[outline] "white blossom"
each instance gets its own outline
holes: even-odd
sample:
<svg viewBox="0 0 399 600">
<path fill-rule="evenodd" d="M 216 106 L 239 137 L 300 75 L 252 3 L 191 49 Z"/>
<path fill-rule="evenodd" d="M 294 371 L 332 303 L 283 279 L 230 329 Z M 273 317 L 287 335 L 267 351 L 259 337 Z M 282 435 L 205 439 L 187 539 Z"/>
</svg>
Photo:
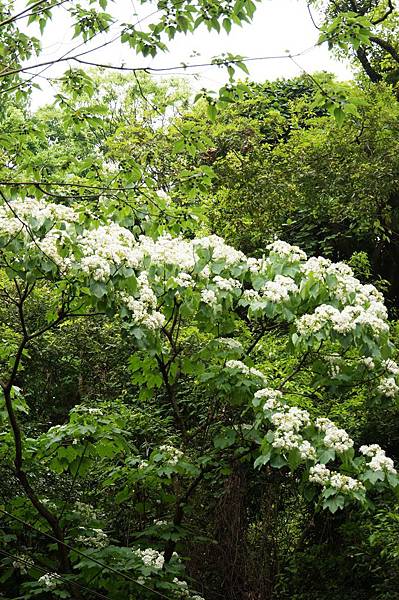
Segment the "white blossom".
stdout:
<svg viewBox="0 0 399 600">
<path fill-rule="evenodd" d="M 217 303 L 217 298 L 216 294 L 213 290 L 207 289 L 205 289 L 201 291 L 201 300 L 205 303 L 209 305 L 213 305 Z"/>
<path fill-rule="evenodd" d="M 310 423 L 310 417 L 308 411 L 301 409 L 297 407 L 290 407 L 289 409 L 283 412 L 277 412 L 272 415 L 271 418 L 272 423 L 277 426 L 280 430 L 285 431 L 292 431 L 297 432 L 304 427 L 308 426 Z"/>
<path fill-rule="evenodd" d="M 340 473 L 332 471 L 322 464 L 317 464 L 310 468 L 309 475 L 309 481 L 320 485 L 324 487 L 333 487 L 336 491 L 344 493 L 356 491 L 364 491 L 365 489 L 363 484 L 358 480 Z"/>
<path fill-rule="evenodd" d="M 310 257 L 306 262 L 301 265 L 301 272 L 307 276 L 311 276 L 316 279 L 320 281 L 324 280 L 327 273 L 327 268 L 331 265 L 331 261 L 323 257 Z"/>
<path fill-rule="evenodd" d="M 109 540 L 107 535 L 102 529 L 98 528 L 92 528 L 88 529 L 83 527 L 78 528 L 85 533 L 80 534 L 76 539 L 77 542 L 83 545 L 95 548 L 104 548 L 109 544 Z"/>
<path fill-rule="evenodd" d="M 340 492 L 363 491 L 365 490 L 364 485 L 360 481 L 349 476 L 344 475 L 340 473 L 335 473 L 330 476 L 329 485 L 335 489 Z"/>
<path fill-rule="evenodd" d="M 147 548 L 143 550 L 137 549 L 132 550 L 134 555 L 141 559 L 142 563 L 146 566 L 150 566 L 158 570 L 162 569 L 164 565 L 164 557 L 163 553 L 157 551 L 157 550 L 151 548 Z"/>
<path fill-rule="evenodd" d="M 375 368 L 375 364 L 373 359 L 370 357 L 365 357 L 361 358 L 361 361 L 365 366 L 368 370 L 372 370 Z"/>
<path fill-rule="evenodd" d="M 396 382 L 394 377 L 390 377 L 386 378 L 382 378 L 376 390 L 381 394 L 387 397 L 393 398 L 397 395 L 399 391 L 399 387 Z"/>
<path fill-rule="evenodd" d="M 281 391 L 269 388 L 263 388 L 255 392 L 254 397 L 257 399 L 261 399 L 265 398 L 266 402 L 262 405 L 264 410 L 273 410 L 281 407 L 281 400 L 283 395 Z"/>
<path fill-rule="evenodd" d="M 234 289 L 241 288 L 241 282 L 235 279 L 231 278 L 224 278 L 219 276 L 215 276 L 213 279 L 213 283 L 221 290 L 227 291 L 231 291 Z"/>
<path fill-rule="evenodd" d="M 183 271 L 173 278 L 175 285 L 181 287 L 186 288 L 194 286 L 194 281 L 192 277 L 189 273 Z"/>
<path fill-rule="evenodd" d="M 382 362 L 382 367 L 391 374 L 394 375 L 398 375 L 399 373 L 399 368 L 398 364 L 394 361 L 390 359 L 386 360 Z"/>
<path fill-rule="evenodd" d="M 216 341 L 231 350 L 243 351 L 242 350 L 242 344 L 237 340 L 233 338 L 225 338 L 219 337 Z"/>
<path fill-rule="evenodd" d="M 158 450 L 167 456 L 167 462 L 172 465 L 174 465 L 178 464 L 179 460 L 181 460 L 184 455 L 184 453 L 180 450 L 170 445 L 161 445 Z"/>
<path fill-rule="evenodd" d="M 325 486 L 328 482 L 331 474 L 331 471 L 325 465 L 321 464 L 316 464 L 310 468 L 309 473 L 309 481 L 315 483 Z"/>
<path fill-rule="evenodd" d="M 307 259 L 306 253 L 297 246 L 288 244 L 289 243 L 279 240 L 277 240 L 266 247 L 270 252 L 270 254 L 274 254 L 290 263 L 298 262 Z"/>
<path fill-rule="evenodd" d="M 56 573 L 46 573 L 38 579 L 38 583 L 42 584 L 46 589 L 51 590 L 56 588 L 59 584 L 61 580 L 60 581 L 60 576 Z"/>
<path fill-rule="evenodd" d="M 12 563 L 13 568 L 20 571 L 21 574 L 27 574 L 28 570 L 28 568 L 34 566 L 34 562 L 30 557 L 29 555 L 20 552 Z"/>
<path fill-rule="evenodd" d="M 371 445 L 364 445 L 359 448 L 360 452 L 365 456 L 371 458 L 367 465 L 371 470 L 376 471 L 386 471 L 395 474 L 397 472 L 394 466 L 393 460 L 386 456 L 385 451 L 377 444 L 373 444 Z"/>
<path fill-rule="evenodd" d="M 245 289 L 242 296 L 243 300 L 245 300 L 249 302 L 259 301 L 261 298 L 260 293 L 253 289 Z"/>
<path fill-rule="evenodd" d="M 246 365 L 241 361 L 237 360 L 230 360 L 226 362 L 226 367 L 231 369 L 235 369 L 241 372 L 243 375 L 248 376 L 253 375 L 266 382 L 266 376 L 259 370 L 255 368 L 251 367 L 251 368 Z"/>
<path fill-rule="evenodd" d="M 305 440 L 299 444 L 298 449 L 300 453 L 301 458 L 304 459 L 315 460 L 316 458 L 316 451 L 309 441 Z"/>
<path fill-rule="evenodd" d="M 325 434 L 323 440 L 324 445 L 329 448 L 331 448 L 338 452 L 344 452 L 353 446 L 353 440 L 349 436 L 346 431 L 335 426 L 335 424 L 327 418 L 318 418 L 315 422 L 316 427 Z"/>
<path fill-rule="evenodd" d="M 290 295 L 299 291 L 299 289 L 295 282 L 292 278 L 283 276 L 278 274 L 273 281 L 269 281 L 262 287 L 261 291 L 261 295 L 268 300 L 275 303 L 280 303 L 289 299 Z"/>
</svg>

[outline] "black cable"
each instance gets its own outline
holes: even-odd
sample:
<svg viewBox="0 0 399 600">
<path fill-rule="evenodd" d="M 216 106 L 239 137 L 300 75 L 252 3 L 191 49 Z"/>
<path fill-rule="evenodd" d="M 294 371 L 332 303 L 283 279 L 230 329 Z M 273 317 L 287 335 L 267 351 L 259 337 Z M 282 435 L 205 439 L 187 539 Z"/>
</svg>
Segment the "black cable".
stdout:
<svg viewBox="0 0 399 600">
<path fill-rule="evenodd" d="M 54 536 L 35 527 L 22 519 L 0 507 L 0 511 L 10 517 L 40 534 L 44 535 L 53 541 L 63 544 L 64 546 L 78 555 L 91 561 L 104 569 L 108 570 L 119 576 L 123 577 L 127 580 L 158 596 L 167 600 L 171 600 L 171 598 L 160 592 L 140 583 L 128 575 L 101 562 L 87 554 L 60 540 Z"/>
<path fill-rule="evenodd" d="M 62 576 L 57 573 L 50 572 L 46 569 L 40 566 L 35 564 L 31 561 L 26 560 L 17 555 L 14 555 L 0 548 L 0 553 L 21 563 L 23 563 L 30 567 L 32 567 L 45 574 L 52 575 L 56 575 L 56 578 L 64 582 L 77 587 L 85 591 L 87 591 L 103 600 L 109 600 L 109 597 L 102 594 L 102 593 L 87 587 L 77 582 L 69 580 Z"/>
</svg>

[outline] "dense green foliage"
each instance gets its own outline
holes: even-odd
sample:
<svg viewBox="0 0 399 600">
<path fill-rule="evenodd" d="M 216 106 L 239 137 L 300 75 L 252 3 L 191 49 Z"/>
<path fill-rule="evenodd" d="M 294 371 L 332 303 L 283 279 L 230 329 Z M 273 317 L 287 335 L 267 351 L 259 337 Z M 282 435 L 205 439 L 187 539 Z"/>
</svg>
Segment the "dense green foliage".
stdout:
<svg viewBox="0 0 399 600">
<path fill-rule="evenodd" d="M 399 260 L 398 131 L 399 105 L 393 96 L 391 87 L 385 85 L 357 87 L 353 84 L 347 88 L 358 104 L 358 114 L 346 119 L 342 126 L 314 105 L 314 91 L 306 79 L 302 79 L 255 87 L 255 94 L 222 112 L 213 132 L 211 146 L 201 155 L 204 163 L 212 166 L 216 174 L 213 187 L 215 195 L 209 201 L 208 214 L 213 227 L 232 243 L 250 252 L 261 252 L 274 235 L 298 244 L 310 253 L 321 254 L 340 260 L 350 260 L 354 253 L 364 253 L 371 271 L 362 275 L 387 281 L 385 291 L 397 304 L 398 294 L 397 265 Z M 199 120 L 206 127 L 202 115 Z"/>
</svg>

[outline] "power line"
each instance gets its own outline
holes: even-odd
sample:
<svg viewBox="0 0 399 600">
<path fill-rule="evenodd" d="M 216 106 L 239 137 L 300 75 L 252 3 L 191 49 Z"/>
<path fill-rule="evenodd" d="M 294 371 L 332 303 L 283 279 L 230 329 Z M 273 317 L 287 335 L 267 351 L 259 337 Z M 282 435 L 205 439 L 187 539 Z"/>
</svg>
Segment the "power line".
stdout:
<svg viewBox="0 0 399 600">
<path fill-rule="evenodd" d="M 297 58 L 321 45 L 317 43 L 303 50 L 293 54 L 287 53 L 280 55 L 267 55 L 263 56 L 226 58 L 215 59 L 211 62 L 195 63 L 181 63 L 177 65 L 162 67 L 141 66 L 137 67 L 129 67 L 122 65 L 113 65 L 85 60 L 80 57 L 103 47 L 118 38 L 115 38 L 94 49 L 83 52 L 73 56 L 68 56 L 64 55 L 58 59 L 24 67 L 0 73 L 0 78 L 6 77 L 10 75 L 46 66 L 48 68 L 53 65 L 63 62 L 72 61 L 89 66 L 106 69 L 130 72 L 165 73 L 172 71 L 177 71 L 207 67 L 217 67 L 250 62 L 273 60 L 286 60 L 292 58 Z"/>
<path fill-rule="evenodd" d="M 25 67 L 19 67 L 15 69 L 11 69 L 5 72 L 4 70 L 0 72 L 0 78 L 15 74 L 26 72 L 31 69 L 35 69 L 44 66 L 45 68 L 40 71 L 39 75 L 52 66 L 61 62 L 65 62 L 71 59 L 68 55 L 81 47 L 86 45 L 90 42 L 97 36 L 110 30 L 117 22 L 113 20 L 113 22 L 96 32 L 87 40 L 81 42 L 66 52 L 57 59 Z M 95 47 L 78 54 L 78 57 L 89 54 L 105 47 L 117 41 L 120 37 L 120 32 L 118 35 Z M 159 12 L 159 10 L 155 10 L 141 18 L 133 24 L 133 28 L 139 25 L 144 21 Z M 17 84 L 11 88 L 3 91 L 3 93 L 16 89 L 21 84 Z M 29 83 L 36 77 L 34 75 L 24 83 Z"/>
<path fill-rule="evenodd" d="M 43 4 L 46 4 L 48 0 L 40 0 L 34 4 L 27 7 L 22 11 L 16 15 L 12 15 L 6 19 L 0 22 L 0 27 L 14 22 L 18 20 L 41 14 L 41 13 L 70 1 L 71 0 L 61 0 L 57 3 L 49 7 L 47 6 L 37 11 L 33 10 Z M 31 13 L 27 12 L 31 9 Z"/>
<path fill-rule="evenodd" d="M 8 557 L 26 565 L 32 567 L 41 572 L 48 575 L 52 575 L 56 576 L 57 580 L 62 581 L 74 587 L 77 587 L 84 591 L 90 592 L 90 593 L 103 600 L 109 600 L 109 597 L 104 595 L 100 592 L 93 589 L 85 586 L 75 581 L 68 580 L 68 579 L 57 573 L 50 572 L 46 569 L 40 566 L 35 564 L 31 561 L 25 559 L 18 555 L 15 555 L 4 550 L 0 548 L 0 553 Z"/>
<path fill-rule="evenodd" d="M 197 63 L 182 63 L 179 65 L 164 67 L 130 67 L 111 65 L 100 63 L 85 61 L 79 57 L 70 57 L 70 59 L 83 64 L 96 67 L 117 70 L 136 72 L 144 71 L 150 73 L 161 73 L 165 72 L 208 67 L 214 67 L 227 66 L 233 64 L 245 63 L 259 61 L 273 60 L 290 59 L 299 57 L 317 47 L 319 44 L 314 45 L 294 54 L 287 53 L 282 55 L 274 55 L 250 57 L 224 58 L 216 59 L 211 62 Z"/>
<path fill-rule="evenodd" d="M 58 543 L 62 543 L 64 546 L 78 555 L 91 561 L 101 567 L 119 576 L 120 576 L 146 590 L 166 600 L 171 600 L 171 598 L 163 593 L 137 581 L 128 575 L 100 561 L 68 544 L 60 540 L 54 536 L 46 532 L 44 532 L 22 519 L 0 507 L 0 511 L 10 517 L 40 534 L 45 536 Z"/>
</svg>

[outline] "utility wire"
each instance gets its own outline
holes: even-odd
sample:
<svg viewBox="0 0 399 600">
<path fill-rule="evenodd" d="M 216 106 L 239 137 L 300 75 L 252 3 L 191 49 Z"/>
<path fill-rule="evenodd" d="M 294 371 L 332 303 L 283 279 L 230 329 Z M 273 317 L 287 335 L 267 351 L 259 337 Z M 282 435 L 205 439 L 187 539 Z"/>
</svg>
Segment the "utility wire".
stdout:
<svg viewBox="0 0 399 600">
<path fill-rule="evenodd" d="M 72 61 L 89 66 L 113 70 L 132 72 L 161 73 L 166 73 L 170 71 L 176 71 L 201 68 L 206 67 L 217 67 L 235 64 L 271 60 L 278 60 L 295 58 L 300 56 L 321 45 L 318 42 L 310 47 L 293 54 L 288 53 L 280 55 L 270 55 L 250 57 L 222 58 L 217 58 L 210 62 L 196 63 L 181 63 L 177 65 L 162 67 L 141 66 L 137 67 L 129 67 L 122 65 L 112 65 L 105 63 L 101 63 L 82 59 L 81 56 L 85 55 L 94 51 L 96 49 L 86 51 L 72 56 L 64 55 L 57 59 L 6 71 L 0 72 L 0 79 L 17 73 L 24 72 L 44 66 L 49 67 L 55 64 L 68 61 Z M 102 45 L 95 48 L 99 49 L 112 42 L 110 40 Z M 67 54 L 72 51 L 71 49 Z"/>
<path fill-rule="evenodd" d="M 50 575 L 56 576 L 56 578 L 74 587 L 77 587 L 84 591 L 90 592 L 90 593 L 103 600 L 109 600 L 109 597 L 91 588 L 89 588 L 75 581 L 72 581 L 58 574 L 59 573 L 50 572 L 45 568 L 33 563 L 33 561 L 28 561 L 17 555 L 8 552 L 0 548 L 0 553 L 8 557 L 35 569 L 45 574 Z"/>
<path fill-rule="evenodd" d="M 89 39 L 83 41 L 74 47 L 70 49 L 57 59 L 36 65 L 31 68 L 35 69 L 44 66 L 44 68 L 40 70 L 38 74 L 33 74 L 28 80 L 21 81 L 6 89 L 0 91 L 0 94 L 8 93 L 24 85 L 30 84 L 35 78 L 40 76 L 53 65 L 69 60 L 68 55 L 93 40 L 97 36 L 108 31 L 117 22 L 113 21 L 103 29 L 94 33 Z M 111 39 L 93 48 L 78 54 L 78 56 L 83 56 L 105 47 L 114 42 L 121 37 L 119 32 L 118 35 Z M 29 66 L 12 70 L 4 73 L 4 70 L 0 72 L 0 78 L 5 77 L 9 75 L 21 73 L 29 73 L 30 68 Z M 135 27 L 158 12 L 160 10 L 155 10 L 143 17 L 133 24 L 133 27 Z M 49 79 L 48 80 L 51 86 L 52 85 Z"/>
<path fill-rule="evenodd" d="M 77 549 L 65 542 L 63 542 L 51 534 L 44 532 L 22 519 L 0 507 L 0 512 L 17 521 L 40 534 L 44 535 L 53 541 L 64 544 L 64 546 L 78 555 L 91 561 L 101 567 L 119 576 L 120 576 L 146 590 L 166 600 L 170 600 L 172 599 L 159 591 L 149 587 L 144 584 L 140 583 L 128 575 L 108 565 Z"/>
<path fill-rule="evenodd" d="M 8 24 L 15 22 L 15 21 L 33 16 L 36 16 L 50 9 L 52 9 L 63 4 L 71 0 L 61 0 L 57 3 L 51 6 L 45 6 L 44 8 L 37 11 L 33 10 L 43 4 L 47 4 L 48 0 L 40 0 L 34 4 L 27 7 L 22 11 L 16 15 L 12 15 L 1 22 L 0 23 L 0 28 Z M 30 9 L 32 11 L 29 14 Z"/>
</svg>

